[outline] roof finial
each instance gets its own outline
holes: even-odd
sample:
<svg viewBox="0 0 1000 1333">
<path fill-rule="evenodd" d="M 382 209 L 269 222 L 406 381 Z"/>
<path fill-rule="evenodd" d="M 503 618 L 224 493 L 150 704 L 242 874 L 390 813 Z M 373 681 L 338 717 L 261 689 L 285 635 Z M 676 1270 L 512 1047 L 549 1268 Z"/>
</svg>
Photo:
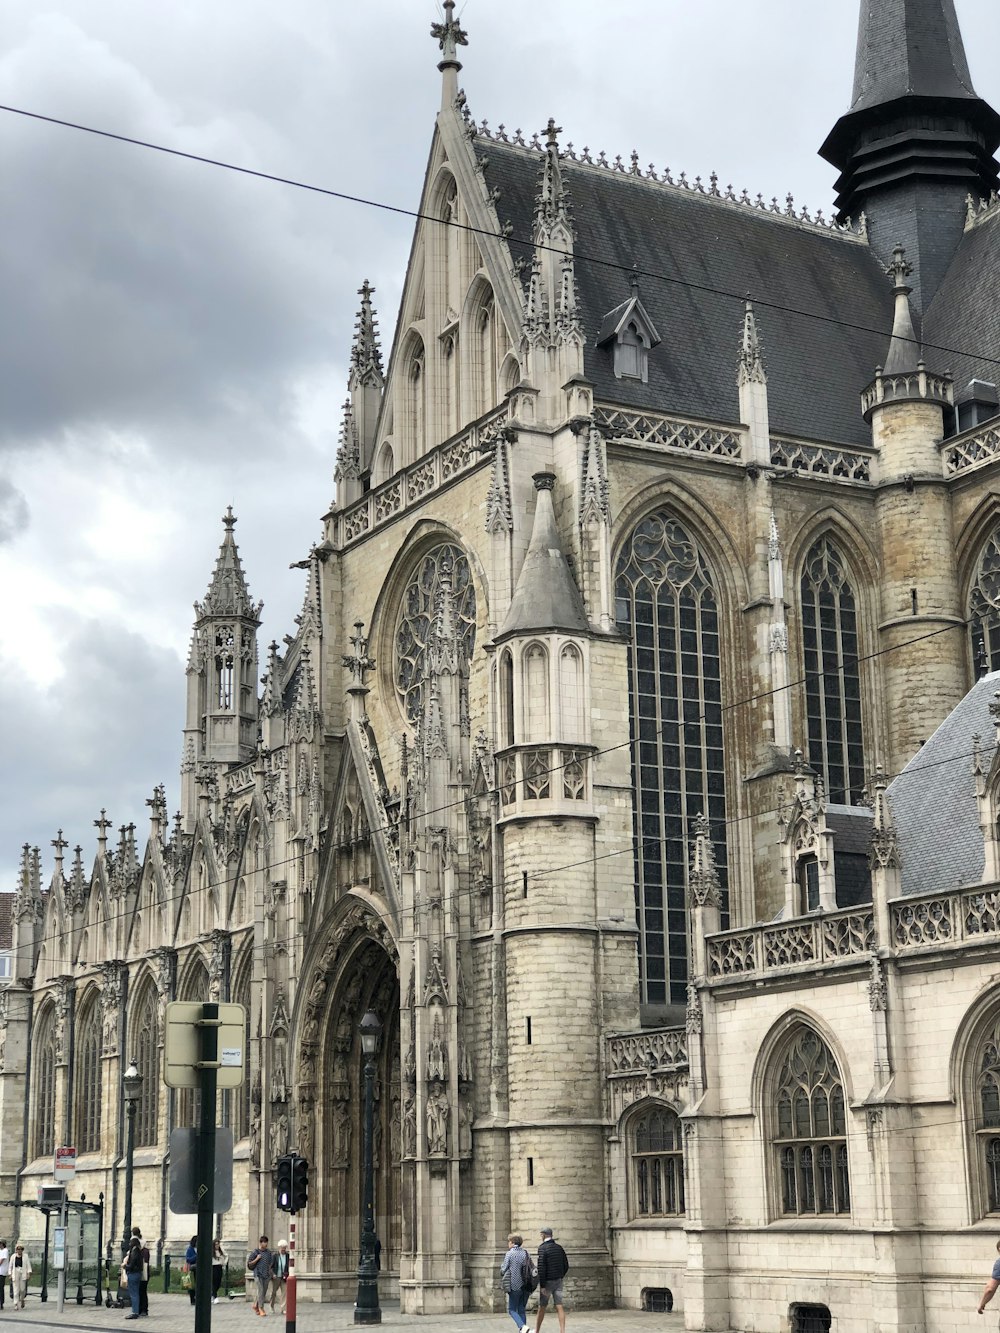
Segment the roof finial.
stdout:
<svg viewBox="0 0 1000 1333">
<path fill-rule="evenodd" d="M 443 21 L 432 23 L 431 36 L 437 39 L 442 56 L 437 68 L 443 73 L 442 107 L 452 106 L 458 93 L 457 76 L 462 67 L 457 58 L 457 47 L 468 45 L 467 35 L 454 16 L 455 0 L 442 0 Z"/>
<path fill-rule="evenodd" d="M 366 278 L 358 292 L 362 299 L 355 325 L 355 333 L 351 351 L 351 389 L 362 383 L 375 382 L 381 387 L 383 381 L 382 359 L 378 336 L 378 323 L 373 308 L 371 298 L 375 291 Z"/>
<path fill-rule="evenodd" d="M 907 280 L 913 272 L 913 266 L 906 260 L 906 251 L 902 244 L 897 243 L 893 250 L 893 259 L 885 268 L 886 275 L 892 280 L 895 299 L 894 321 L 890 345 L 884 368 L 884 374 L 891 375 L 913 370 L 921 359 L 921 348 L 914 329 L 909 298 L 912 290 Z"/>
<path fill-rule="evenodd" d="M 227 532 L 232 532 L 237 520 L 233 512 L 232 506 L 228 505 L 226 513 L 222 520 L 224 527 Z"/>
<path fill-rule="evenodd" d="M 745 301 L 742 337 L 738 370 L 738 384 L 742 386 L 747 383 L 766 383 L 766 374 L 764 368 L 758 329 L 751 299 L 748 294 Z"/>
</svg>

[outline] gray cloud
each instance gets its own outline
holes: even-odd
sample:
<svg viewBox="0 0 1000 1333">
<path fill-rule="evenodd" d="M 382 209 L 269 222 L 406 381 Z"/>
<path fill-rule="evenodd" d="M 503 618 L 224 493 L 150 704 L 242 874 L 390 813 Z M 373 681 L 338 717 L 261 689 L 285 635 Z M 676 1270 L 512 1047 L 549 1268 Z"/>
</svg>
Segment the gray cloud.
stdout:
<svg viewBox="0 0 1000 1333">
<path fill-rule="evenodd" d="M 10 542 L 27 528 L 30 520 L 29 506 L 24 495 L 8 478 L 0 477 L 0 543 Z"/>
</svg>

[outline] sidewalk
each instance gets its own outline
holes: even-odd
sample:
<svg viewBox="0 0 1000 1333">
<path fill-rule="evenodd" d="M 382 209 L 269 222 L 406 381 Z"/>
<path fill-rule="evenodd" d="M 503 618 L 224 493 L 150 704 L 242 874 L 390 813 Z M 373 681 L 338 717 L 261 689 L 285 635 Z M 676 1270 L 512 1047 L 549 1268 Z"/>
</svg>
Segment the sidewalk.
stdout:
<svg viewBox="0 0 1000 1333">
<path fill-rule="evenodd" d="M 63 1314 L 58 1316 L 54 1298 L 43 1304 L 33 1295 L 24 1311 L 5 1310 L 0 1320 L 10 1330 L 14 1325 L 87 1330 L 101 1329 L 124 1333 L 125 1310 L 67 1301 Z M 567 1309 L 567 1333 L 654 1333 L 683 1333 L 683 1316 L 679 1314 L 655 1314 L 632 1310 L 576 1311 Z M 428 1316 L 402 1315 L 396 1302 L 382 1309 L 382 1327 L 414 1333 L 443 1329 L 451 1333 L 513 1333 L 513 1323 L 505 1313 L 470 1313 Z M 194 1311 L 186 1295 L 164 1295 L 151 1292 L 149 1321 L 141 1327 L 141 1333 L 170 1329 L 171 1333 L 190 1333 L 194 1324 Z M 231 1333 L 260 1325 L 264 1333 L 284 1333 L 285 1319 L 279 1314 L 269 1315 L 266 1322 L 255 1317 L 248 1302 L 237 1299 L 212 1306 L 212 1328 L 220 1333 Z M 346 1303 L 299 1303 L 296 1333 L 325 1333 L 329 1330 L 353 1330 L 353 1305 Z M 542 1333 L 558 1333 L 558 1323 L 554 1312 L 547 1314 Z"/>
</svg>

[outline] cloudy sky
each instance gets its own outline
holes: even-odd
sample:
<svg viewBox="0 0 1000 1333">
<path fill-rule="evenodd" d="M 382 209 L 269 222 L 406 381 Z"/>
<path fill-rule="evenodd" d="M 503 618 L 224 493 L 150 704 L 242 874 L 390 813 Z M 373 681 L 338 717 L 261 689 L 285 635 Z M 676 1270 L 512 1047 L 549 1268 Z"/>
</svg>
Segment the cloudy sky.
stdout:
<svg viewBox="0 0 1000 1333">
<path fill-rule="evenodd" d="M 386 344 L 391 337 L 411 234 L 407 219 L 3 113 L 0 117 L 5 232 L 0 254 L 0 697 L 3 793 L 0 802 L 0 888 L 13 888 L 21 843 L 48 845 L 58 828 L 93 855 L 93 819 L 104 805 L 115 823 L 145 824 L 144 798 L 162 780 L 175 807 L 190 604 L 205 591 L 228 503 L 239 516 L 237 534 L 253 594 L 265 600 L 261 646 L 288 631 L 301 600 L 303 574 L 288 567 L 307 553 L 328 500 L 360 280 L 372 280 Z M 437 47 L 428 34 L 435 0 L 171 0 L 5 0 L 0 50 L 0 102 L 396 205 L 416 208 L 440 91 Z M 850 98 L 857 1 L 635 0 L 627 7 L 590 0 L 467 0 L 461 15 L 470 37 L 461 77 L 475 118 L 535 131 L 553 114 L 571 142 L 696 174 L 830 210 L 833 174 L 815 151 Z M 957 0 L 977 90 L 1000 108 L 1000 9 L 995 0 Z"/>
</svg>

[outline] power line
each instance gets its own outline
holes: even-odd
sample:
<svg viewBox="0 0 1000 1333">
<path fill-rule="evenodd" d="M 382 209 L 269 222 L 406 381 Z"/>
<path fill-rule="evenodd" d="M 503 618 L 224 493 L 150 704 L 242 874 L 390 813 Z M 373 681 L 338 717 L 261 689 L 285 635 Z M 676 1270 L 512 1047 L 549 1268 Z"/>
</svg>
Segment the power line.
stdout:
<svg viewBox="0 0 1000 1333">
<path fill-rule="evenodd" d="M 531 237 L 503 233 L 465 223 L 448 222 L 434 215 L 281 175 L 252 168 L 72 121 L 0 103 L 0 111 L 208 166 L 420 221 L 449 226 L 476 235 L 563 255 L 558 247 L 537 244 Z M 574 246 L 573 260 L 727 299 L 743 304 L 747 295 L 655 271 L 637 268 L 633 263 L 625 264 L 576 250 Z M 890 338 L 892 328 L 876 327 L 777 302 L 755 293 L 753 302 L 760 307 L 857 332 Z M 957 348 L 947 344 L 900 338 L 918 347 L 992 365 L 1000 365 L 1000 359 L 983 352 Z M 571 162 L 571 166 L 583 168 L 580 162 Z"/>
</svg>

